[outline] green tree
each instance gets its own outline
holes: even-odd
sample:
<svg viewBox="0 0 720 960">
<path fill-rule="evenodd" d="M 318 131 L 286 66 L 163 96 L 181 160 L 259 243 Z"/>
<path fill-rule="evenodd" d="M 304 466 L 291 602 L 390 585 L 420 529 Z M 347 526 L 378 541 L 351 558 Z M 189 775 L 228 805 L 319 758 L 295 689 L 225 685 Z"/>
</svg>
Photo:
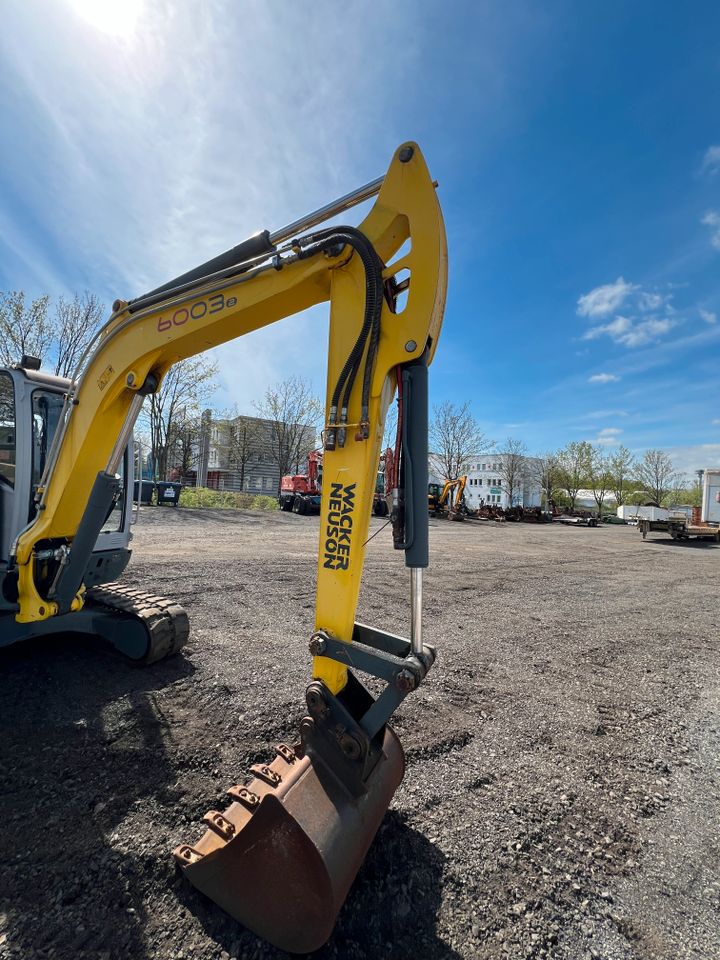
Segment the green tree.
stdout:
<svg viewBox="0 0 720 960">
<path fill-rule="evenodd" d="M 628 485 L 635 472 L 635 460 L 631 452 L 625 446 L 621 445 L 608 456 L 608 467 L 611 480 L 611 489 L 618 507 L 626 503 L 631 492 Z"/>
<path fill-rule="evenodd" d="M 503 445 L 503 452 L 500 456 L 499 465 L 499 474 L 504 484 L 508 499 L 508 505 L 512 507 L 517 497 L 521 495 L 528 475 L 528 467 L 527 448 L 522 441 L 508 438 Z"/>
<path fill-rule="evenodd" d="M 49 296 L 45 295 L 26 303 L 24 290 L 23 291 L 0 292 L 0 363 L 7 366 L 20 361 L 23 355 L 29 355 L 45 359 L 49 353 L 53 342 L 53 331 L 48 315 Z"/>
<path fill-rule="evenodd" d="M 570 443 L 556 454 L 558 473 L 558 485 L 567 495 L 570 505 L 570 509 L 574 511 L 578 492 L 582 488 L 588 485 L 592 456 L 592 445 L 584 440 Z"/>
<path fill-rule="evenodd" d="M 598 517 L 602 516 L 603 503 L 608 493 L 612 488 L 612 478 L 609 458 L 604 448 L 600 445 L 591 447 L 588 465 L 588 477 L 597 507 Z"/>
</svg>

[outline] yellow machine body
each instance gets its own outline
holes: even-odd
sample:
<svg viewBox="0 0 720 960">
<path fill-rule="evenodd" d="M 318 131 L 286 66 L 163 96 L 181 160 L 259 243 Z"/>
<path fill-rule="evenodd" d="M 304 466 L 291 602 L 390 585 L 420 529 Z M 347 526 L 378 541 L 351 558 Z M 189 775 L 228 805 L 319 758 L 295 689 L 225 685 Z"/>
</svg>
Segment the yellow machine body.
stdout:
<svg viewBox="0 0 720 960">
<path fill-rule="evenodd" d="M 70 392 L 48 471 L 39 492 L 38 516 L 17 538 L 13 556 L 18 572 L 18 622 L 45 620 L 58 614 L 58 605 L 38 581 L 38 552 L 49 544 L 71 550 L 96 478 L 111 466 L 120 438 L 126 438 L 139 409 L 139 395 L 150 380 L 158 384 L 173 364 L 323 302 L 330 301 L 325 430 L 332 429 L 331 394 L 364 321 L 365 279 L 361 258 L 348 246 L 302 258 L 287 244 L 281 263 L 258 262 L 238 276 L 211 276 L 168 292 L 167 297 L 146 307 L 119 302 Z M 388 726 L 376 736 L 379 759 L 358 790 L 339 797 L 331 769 L 296 747 L 279 756 L 273 775 L 259 775 L 263 787 L 253 790 L 261 816 L 235 795 L 225 814 L 211 814 L 205 839 L 175 852 L 191 881 L 244 923 L 283 948 L 308 950 L 323 943 L 404 770 L 402 749 Z M 401 311 L 391 295 L 384 302 L 366 420 L 362 423 L 360 377 L 350 396 L 345 444 L 324 451 L 315 630 L 344 644 L 351 645 L 386 414 L 397 387 L 397 370 L 414 359 L 432 360 L 442 324 L 447 278 L 447 250 L 444 226 L 434 184 L 417 144 L 405 144 L 395 153 L 370 212 L 358 228 L 371 243 L 382 264 L 389 290 L 400 274 L 408 293 Z M 306 852 L 315 867 L 293 874 L 288 861 L 277 876 L 269 857 L 264 878 L 256 856 L 250 873 L 242 878 L 253 850 L 273 851 L 286 833 L 291 839 L 289 849 Z M 331 695 L 344 693 L 348 680 L 348 662 L 320 654 L 313 657 L 313 678 Z M 273 912 L 282 897 L 294 905 L 280 919 Z M 72 599 L 72 610 L 83 607 L 83 586 Z M 318 823 L 319 797 L 325 797 L 325 815 Z M 283 789 L 284 765 L 294 772 Z M 268 898 L 256 893 L 263 885 L 273 892 Z M 408 251 L 392 262 L 404 243 Z"/>
</svg>

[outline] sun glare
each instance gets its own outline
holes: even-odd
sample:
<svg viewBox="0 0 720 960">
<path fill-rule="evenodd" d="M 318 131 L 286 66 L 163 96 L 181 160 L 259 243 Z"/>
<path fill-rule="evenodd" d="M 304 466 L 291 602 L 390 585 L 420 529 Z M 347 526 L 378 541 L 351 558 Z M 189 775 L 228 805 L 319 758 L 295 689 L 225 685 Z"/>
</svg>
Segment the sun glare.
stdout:
<svg viewBox="0 0 720 960">
<path fill-rule="evenodd" d="M 141 6 L 142 0 L 71 0 L 71 4 L 79 16 L 98 29 L 112 36 L 121 37 L 129 37 L 133 33 Z"/>
</svg>

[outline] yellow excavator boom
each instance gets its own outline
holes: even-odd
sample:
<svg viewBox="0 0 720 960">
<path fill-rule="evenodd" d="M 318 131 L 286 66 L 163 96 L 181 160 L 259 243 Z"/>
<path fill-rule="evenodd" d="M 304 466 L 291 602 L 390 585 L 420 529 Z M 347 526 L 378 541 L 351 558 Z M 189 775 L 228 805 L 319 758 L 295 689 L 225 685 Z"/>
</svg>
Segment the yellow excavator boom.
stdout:
<svg viewBox="0 0 720 960">
<path fill-rule="evenodd" d="M 286 950 L 306 951 L 323 943 L 402 773 L 402 752 L 386 721 L 404 695 L 420 683 L 435 656 L 421 635 L 421 570 L 427 563 L 427 542 L 419 517 L 427 523 L 427 458 L 422 441 L 427 432 L 426 372 L 438 342 L 446 294 L 447 252 L 444 226 L 434 184 L 417 144 L 405 143 L 395 153 L 384 178 L 352 196 L 352 203 L 378 193 L 371 210 L 358 228 L 329 227 L 302 234 L 343 203 L 272 235 L 266 232 L 135 301 L 118 301 L 72 382 L 37 495 L 39 512 L 14 543 L 12 560 L 18 572 L 18 621 L 27 623 L 70 614 L 83 606 L 85 565 L 98 530 L 118 489 L 117 469 L 145 396 L 157 390 L 173 364 L 328 300 L 330 305 L 323 477 L 312 681 L 306 696 L 310 716 L 301 725 L 302 745 L 283 749 L 247 788 L 237 786 L 228 811 L 208 814 L 208 834 L 196 845 L 179 847 L 175 854 L 191 880 L 241 921 Z M 404 548 L 412 577 L 412 636 L 410 642 L 358 624 L 355 619 L 386 413 L 399 384 L 403 401 L 403 455 L 399 472 L 404 492 L 394 513 L 395 545 Z M 375 701 L 347 669 L 353 665 L 387 679 L 389 692 Z M 298 833 L 282 859 L 267 838 L 279 829 L 281 811 Z M 277 916 L 283 882 L 308 888 L 307 897 Z M 272 882 L 262 883 L 263 859 L 248 863 L 260 850 L 274 866 Z M 326 822 L 318 828 L 315 813 L 326 804 Z M 295 874 L 298 859 L 313 867 Z"/>
</svg>

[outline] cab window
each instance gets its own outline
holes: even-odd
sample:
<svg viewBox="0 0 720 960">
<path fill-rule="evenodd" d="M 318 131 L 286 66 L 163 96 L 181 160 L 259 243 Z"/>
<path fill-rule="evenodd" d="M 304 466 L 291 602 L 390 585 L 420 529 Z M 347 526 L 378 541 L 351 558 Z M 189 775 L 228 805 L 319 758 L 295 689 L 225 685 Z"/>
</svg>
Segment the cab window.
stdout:
<svg viewBox="0 0 720 960">
<path fill-rule="evenodd" d="M 63 395 L 44 390 L 34 390 L 32 397 L 33 436 L 32 455 L 32 483 L 34 488 L 40 483 L 55 432 L 62 412 L 64 399 Z"/>
<path fill-rule="evenodd" d="M 16 428 L 14 392 L 12 378 L 6 373 L 0 373 L 0 483 L 14 488 L 15 478 L 16 450 Z"/>
<path fill-rule="evenodd" d="M 124 492 L 127 473 L 128 457 L 128 451 L 126 450 L 118 469 L 118 474 L 121 480 L 121 490 L 120 495 L 109 514 L 101 530 L 102 533 L 109 533 L 118 532 L 122 530 L 124 516 L 125 502 Z"/>
<path fill-rule="evenodd" d="M 41 480 L 55 433 L 63 410 L 64 398 L 62 394 L 44 390 L 34 390 L 32 398 L 33 437 L 32 466 L 33 495 Z M 124 498 L 121 494 L 108 516 L 101 532 L 115 532 L 121 530 L 124 513 Z M 124 479 L 127 473 L 127 450 L 119 470 L 124 490 Z M 31 519 L 35 512 L 34 504 L 31 504 Z"/>
</svg>

